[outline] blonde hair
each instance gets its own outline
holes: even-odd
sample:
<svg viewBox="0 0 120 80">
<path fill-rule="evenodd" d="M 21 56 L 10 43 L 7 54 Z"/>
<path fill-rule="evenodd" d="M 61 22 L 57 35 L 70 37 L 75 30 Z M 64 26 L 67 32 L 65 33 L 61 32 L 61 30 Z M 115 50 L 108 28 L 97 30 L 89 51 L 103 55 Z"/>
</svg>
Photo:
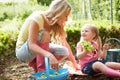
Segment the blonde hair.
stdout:
<svg viewBox="0 0 120 80">
<path fill-rule="evenodd" d="M 66 20 L 65 22 L 64 22 L 60 25 L 59 25 L 56 23 L 61 15 L 65 14 L 66 13 L 70 13 L 71 9 L 71 7 L 69 3 L 65 0 L 56 0 L 52 1 L 52 2 L 49 8 L 46 12 L 47 12 L 46 19 L 47 19 L 47 23 L 52 26 L 51 28 L 52 36 L 52 40 L 58 43 L 59 42 L 61 42 L 62 38 L 64 38 L 66 35 L 64 28 Z"/>
</svg>

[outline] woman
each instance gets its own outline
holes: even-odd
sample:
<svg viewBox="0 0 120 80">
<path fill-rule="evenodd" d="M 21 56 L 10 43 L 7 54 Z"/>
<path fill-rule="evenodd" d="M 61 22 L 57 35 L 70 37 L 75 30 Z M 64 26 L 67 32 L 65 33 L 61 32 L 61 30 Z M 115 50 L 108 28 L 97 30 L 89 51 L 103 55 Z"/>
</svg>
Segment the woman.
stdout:
<svg viewBox="0 0 120 80">
<path fill-rule="evenodd" d="M 57 69 L 58 69 L 58 63 L 62 60 L 64 60 L 68 55 L 68 57 L 73 63 L 76 69 L 77 67 L 78 69 L 76 62 L 69 45 L 66 40 L 66 34 L 64 29 L 65 23 L 66 22 L 71 10 L 71 7 L 69 3 L 65 0 L 54 0 L 51 4 L 48 10 L 41 12 L 42 11 L 37 11 L 31 14 L 26 20 L 22 27 L 19 35 L 17 40 L 16 47 L 16 55 L 19 60 L 23 62 L 29 62 L 29 64 L 32 68 L 33 66 L 34 71 L 37 72 L 45 70 L 44 57 L 46 56 L 48 57 L 52 68 Z M 51 42 L 53 43 L 50 43 Z"/>
</svg>

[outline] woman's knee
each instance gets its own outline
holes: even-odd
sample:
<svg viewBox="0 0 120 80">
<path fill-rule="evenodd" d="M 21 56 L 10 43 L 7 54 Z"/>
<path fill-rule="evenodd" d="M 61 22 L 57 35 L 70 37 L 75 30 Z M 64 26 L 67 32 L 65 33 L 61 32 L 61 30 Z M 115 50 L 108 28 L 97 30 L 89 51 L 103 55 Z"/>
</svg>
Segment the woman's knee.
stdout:
<svg viewBox="0 0 120 80">
<path fill-rule="evenodd" d="M 42 43 L 46 42 L 50 42 L 50 33 L 48 31 L 44 31 L 42 34 L 40 41 L 40 42 L 44 42 Z"/>
<path fill-rule="evenodd" d="M 61 61 L 67 58 L 69 56 L 64 55 L 66 56 L 62 55 L 63 56 L 59 55 L 55 55 L 55 56 L 59 62 L 60 61 Z"/>
<path fill-rule="evenodd" d="M 61 45 L 54 44 L 50 44 L 50 52 L 54 53 L 55 55 L 59 55 L 68 56 L 69 54 L 68 53 L 68 49 L 65 47 Z"/>
</svg>

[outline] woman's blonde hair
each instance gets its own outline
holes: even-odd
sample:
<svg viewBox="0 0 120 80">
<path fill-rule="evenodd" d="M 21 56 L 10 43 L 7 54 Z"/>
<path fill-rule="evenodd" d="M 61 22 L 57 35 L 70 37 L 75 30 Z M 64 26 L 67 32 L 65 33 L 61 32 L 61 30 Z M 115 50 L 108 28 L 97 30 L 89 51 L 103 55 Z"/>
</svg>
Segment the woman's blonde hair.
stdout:
<svg viewBox="0 0 120 80">
<path fill-rule="evenodd" d="M 48 24 L 52 26 L 51 29 L 52 35 L 52 39 L 56 42 L 62 42 L 59 40 L 63 40 L 61 39 L 66 36 L 65 29 L 64 31 L 65 22 L 64 22 L 60 25 L 59 25 L 56 23 L 61 15 L 65 14 L 66 13 L 70 13 L 71 9 L 71 7 L 69 3 L 65 0 L 56 0 L 52 1 L 52 2 L 49 8 L 46 12 L 48 13 L 46 16 L 46 17 Z"/>
</svg>

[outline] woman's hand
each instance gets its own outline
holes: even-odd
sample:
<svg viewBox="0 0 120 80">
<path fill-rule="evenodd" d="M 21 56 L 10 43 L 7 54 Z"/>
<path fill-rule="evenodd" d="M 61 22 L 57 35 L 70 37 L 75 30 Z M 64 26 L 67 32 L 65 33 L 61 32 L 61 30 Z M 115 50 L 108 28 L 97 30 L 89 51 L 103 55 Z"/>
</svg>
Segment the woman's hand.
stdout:
<svg viewBox="0 0 120 80">
<path fill-rule="evenodd" d="M 76 64 L 73 65 L 76 70 L 80 70 L 81 69 L 80 65 L 76 63 Z"/>
<path fill-rule="evenodd" d="M 55 56 L 51 53 L 50 52 L 48 56 L 49 60 L 50 64 L 51 64 L 51 68 L 57 70 L 58 70 L 59 66 L 58 67 L 59 63 Z"/>
</svg>

